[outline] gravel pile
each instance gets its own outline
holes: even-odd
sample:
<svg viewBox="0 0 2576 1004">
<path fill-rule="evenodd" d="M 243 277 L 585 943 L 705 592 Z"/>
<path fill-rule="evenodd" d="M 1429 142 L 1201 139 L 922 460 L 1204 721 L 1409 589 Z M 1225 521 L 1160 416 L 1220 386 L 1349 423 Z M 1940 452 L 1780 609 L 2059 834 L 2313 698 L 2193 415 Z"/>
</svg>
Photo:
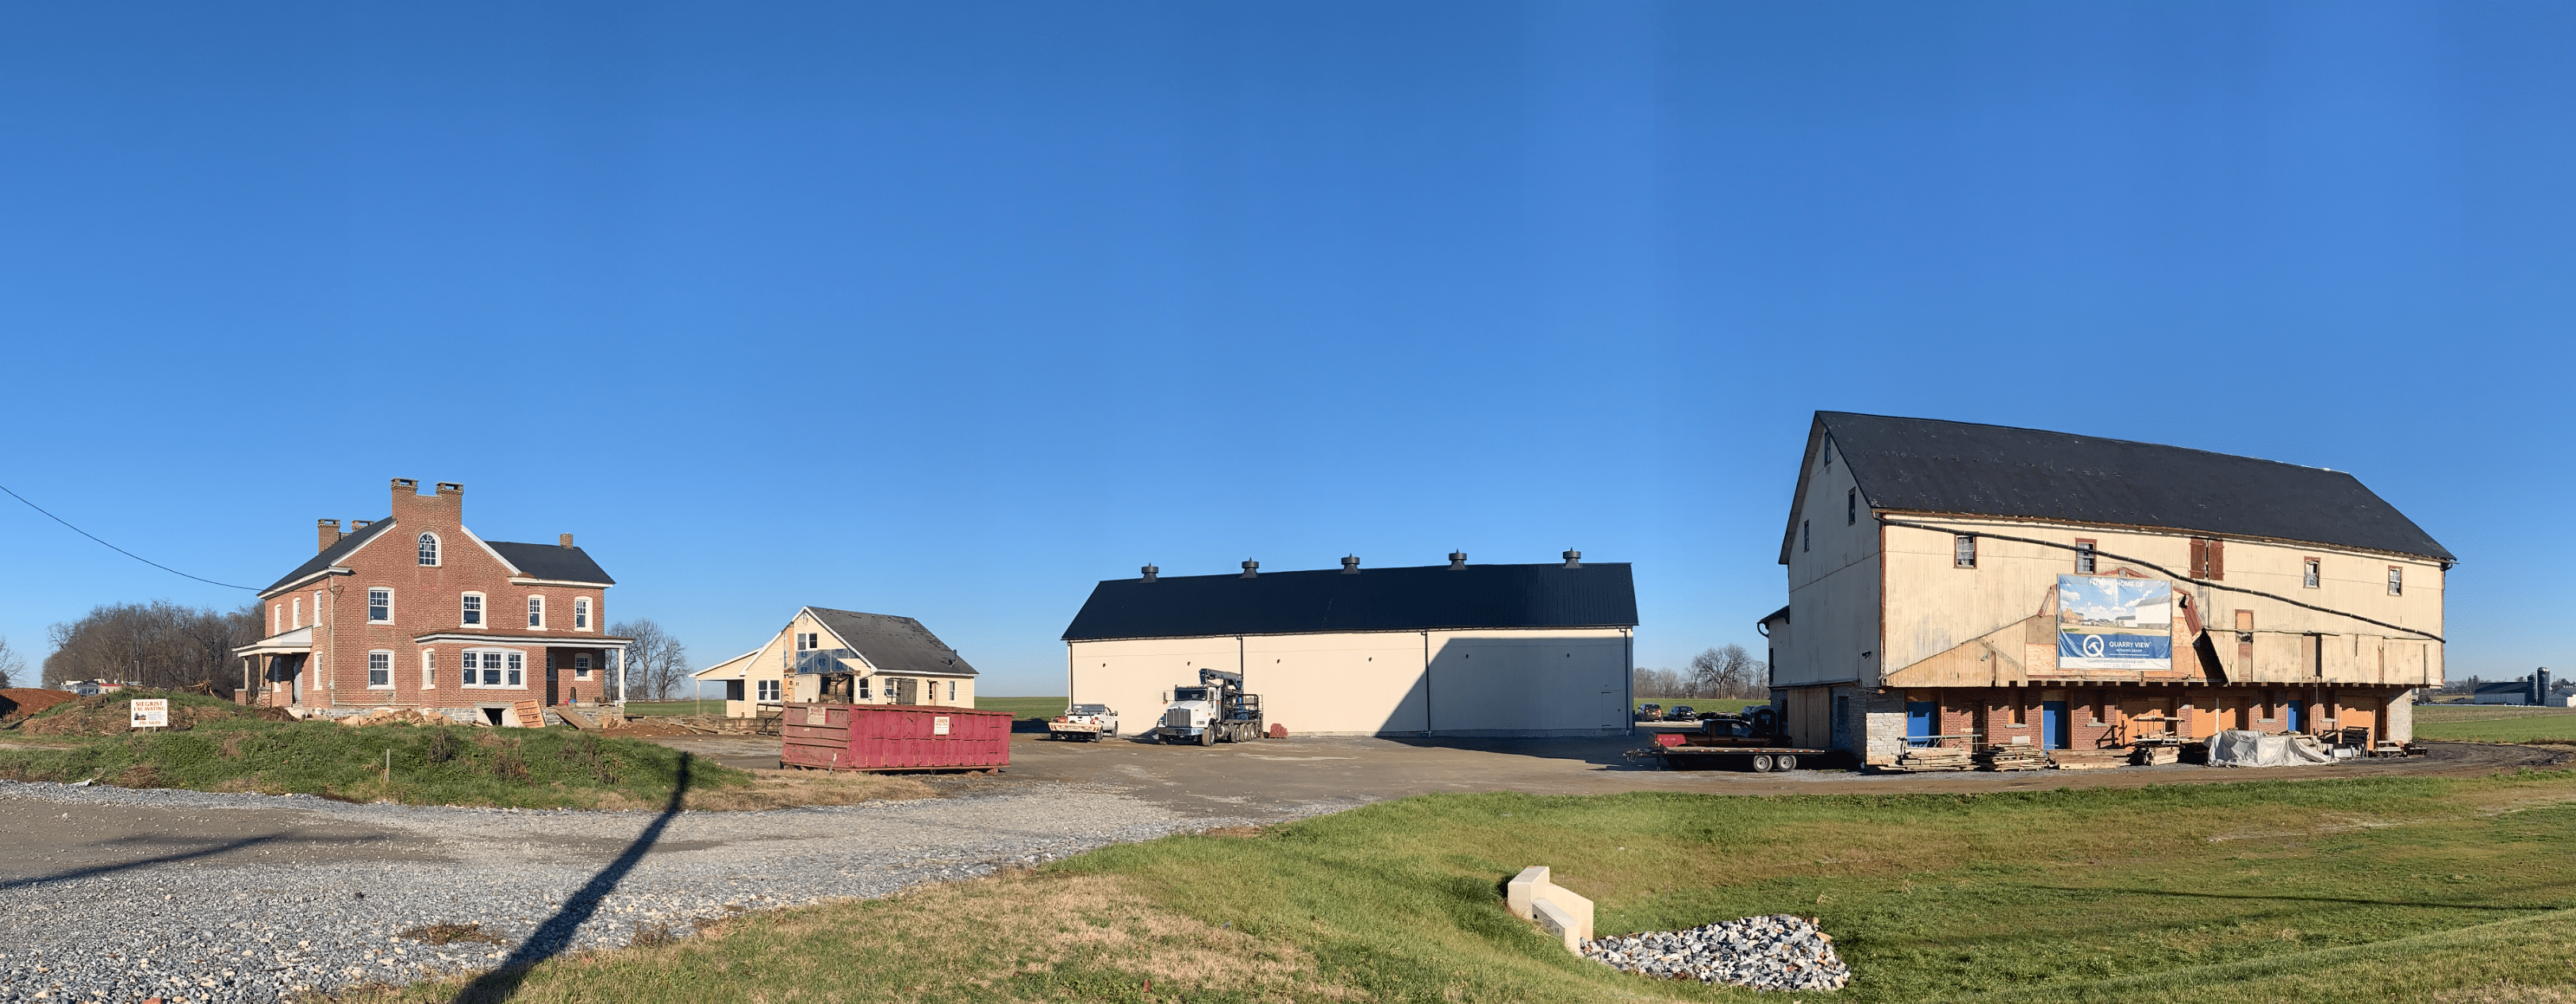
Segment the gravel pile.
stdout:
<svg viewBox="0 0 2576 1004">
<path fill-rule="evenodd" d="M 128 1003 L 156 996 L 176 1004 L 259 1002 L 313 995 L 364 983 L 399 983 L 495 967 L 625 851 L 659 813 L 351 805 L 313 798 L 0 782 L 0 813 L 48 820 L 83 808 L 114 807 L 120 817 L 189 819 L 249 813 L 361 837 L 299 844 L 289 841 L 201 855 L 144 850 L 112 868 L 50 859 L 57 847 L 6 847 L 14 863 L 0 873 L 0 1003 Z M 587 920 L 571 930 L 560 950 L 626 946 L 638 938 L 691 935 L 700 924 L 737 913 L 833 898 L 882 896 L 910 886 L 1031 866 L 1105 845 L 1252 821 L 1186 816 L 1122 795 L 1061 788 L 1022 793 L 755 812 L 679 814 Z M 433 944 L 401 933 L 440 925 L 488 936 Z M 61 846 L 115 842 L 115 832 L 64 832 Z"/>
<path fill-rule="evenodd" d="M 1760 990 L 1838 990 L 1849 984 L 1850 970 L 1835 954 L 1830 937 L 1806 919 L 1785 915 L 1771 915 L 1707 925 L 1679 932 L 1653 932 L 1583 942 L 1582 955 L 1618 969 L 1648 976 L 1744 986 Z"/>
</svg>

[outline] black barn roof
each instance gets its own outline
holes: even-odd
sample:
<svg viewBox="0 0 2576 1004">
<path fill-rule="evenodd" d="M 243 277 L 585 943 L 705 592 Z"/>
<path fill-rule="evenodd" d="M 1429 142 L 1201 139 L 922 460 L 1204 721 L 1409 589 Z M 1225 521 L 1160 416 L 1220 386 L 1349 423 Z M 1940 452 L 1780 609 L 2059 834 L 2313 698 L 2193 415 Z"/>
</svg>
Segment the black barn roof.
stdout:
<svg viewBox="0 0 2576 1004">
<path fill-rule="evenodd" d="M 2153 527 L 2331 545 L 2452 561 L 2456 558 L 2412 521 L 2348 473 L 2172 446 L 2011 427 L 1834 412 L 1817 412 L 1807 449 L 1810 459 L 1829 436 L 1837 463 L 1845 463 L 1870 508 L 1884 510 L 2016 517 L 2096 524 Z M 1780 554 L 1786 564 L 1807 487 L 1803 472 Z"/>
<path fill-rule="evenodd" d="M 1571 570 L 1559 564 L 1436 566 L 1364 569 L 1355 575 L 1332 570 L 1265 572 L 1254 578 L 1221 575 L 1101 580 L 1062 637 L 1067 641 L 1139 638 L 1415 630 L 1633 627 L 1638 623 L 1631 567 L 1626 563 L 1587 563 Z"/>
</svg>

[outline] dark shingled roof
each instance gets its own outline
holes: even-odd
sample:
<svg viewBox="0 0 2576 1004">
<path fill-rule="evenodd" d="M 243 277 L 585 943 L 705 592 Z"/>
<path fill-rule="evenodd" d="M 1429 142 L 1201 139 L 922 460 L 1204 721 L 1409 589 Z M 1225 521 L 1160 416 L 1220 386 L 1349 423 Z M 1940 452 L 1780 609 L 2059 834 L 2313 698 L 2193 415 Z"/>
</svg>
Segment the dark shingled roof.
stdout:
<svg viewBox="0 0 2576 1004">
<path fill-rule="evenodd" d="M 374 522 L 357 532 L 346 534 L 330 547 L 326 548 L 262 591 L 262 595 L 332 566 L 367 542 L 392 527 L 394 521 L 389 517 Z"/>
<path fill-rule="evenodd" d="M 813 607 L 807 607 L 825 627 L 862 655 L 867 662 L 883 672 L 979 675 L 970 664 L 913 618 Z"/>
<path fill-rule="evenodd" d="M 1823 436 L 1831 436 L 1837 462 L 1845 463 L 1870 507 L 1885 510 L 2021 517 L 2082 523 L 2156 527 L 2341 546 L 2452 561 L 2457 559 L 2416 524 L 2348 473 L 2179 447 L 2011 427 L 1818 411 L 1809 443 L 1810 457 Z M 1800 517 L 1793 511 L 1784 541 L 1783 564 Z"/>
<path fill-rule="evenodd" d="M 613 585 L 614 581 L 580 547 L 563 547 L 558 545 L 486 541 L 503 559 L 526 575 L 540 579 Z M 335 565 L 367 542 L 391 529 L 396 521 L 389 517 L 346 535 L 261 592 L 266 593 Z"/>
<path fill-rule="evenodd" d="M 614 585 L 613 579 L 578 546 L 567 547 L 554 544 L 546 544 L 486 541 L 497 553 L 527 576 L 546 580 Z"/>
<path fill-rule="evenodd" d="M 1446 629 L 1634 627 L 1638 622 L 1630 564 L 1600 563 L 1569 570 L 1558 564 L 1435 566 L 1368 569 L 1349 576 L 1336 569 L 1264 573 L 1252 579 L 1226 575 L 1101 580 L 1062 637 L 1068 641 L 1134 638 Z"/>
</svg>

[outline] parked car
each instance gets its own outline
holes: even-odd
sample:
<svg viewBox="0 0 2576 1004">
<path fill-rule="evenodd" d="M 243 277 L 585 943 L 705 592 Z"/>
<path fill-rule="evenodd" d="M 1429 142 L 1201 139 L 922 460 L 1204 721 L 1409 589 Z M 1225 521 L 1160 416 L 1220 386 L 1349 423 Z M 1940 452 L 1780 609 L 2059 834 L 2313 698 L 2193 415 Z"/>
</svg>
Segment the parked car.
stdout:
<svg viewBox="0 0 2576 1004">
<path fill-rule="evenodd" d="M 1672 721 L 1696 721 L 1699 717 L 1698 713 L 1691 707 L 1687 705 L 1676 705 L 1668 712 L 1665 720 Z"/>
<path fill-rule="evenodd" d="M 1658 703 L 1644 703 L 1637 711 L 1635 721 L 1664 721 L 1664 710 L 1662 705 Z"/>
</svg>

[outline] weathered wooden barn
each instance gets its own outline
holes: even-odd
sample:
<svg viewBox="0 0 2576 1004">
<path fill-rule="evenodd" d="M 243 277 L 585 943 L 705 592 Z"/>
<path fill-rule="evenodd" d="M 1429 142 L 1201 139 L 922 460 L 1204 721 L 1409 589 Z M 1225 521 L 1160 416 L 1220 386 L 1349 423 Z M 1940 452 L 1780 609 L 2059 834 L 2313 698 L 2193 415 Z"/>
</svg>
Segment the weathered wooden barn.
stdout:
<svg viewBox="0 0 2576 1004">
<path fill-rule="evenodd" d="M 1849 750 L 1873 764 L 1891 763 L 1910 742 L 2086 748 L 2160 731 L 2201 738 L 2221 728 L 2319 732 L 2362 727 L 2376 740 L 2411 740 L 2411 689 L 2441 682 L 2444 578 L 2455 556 L 2349 473 L 2170 446 L 1960 422 L 1823 412 L 1815 416 L 1778 558 L 1787 571 L 1789 604 L 1760 622 L 1770 638 L 1773 698 L 1798 744 Z"/>
</svg>

